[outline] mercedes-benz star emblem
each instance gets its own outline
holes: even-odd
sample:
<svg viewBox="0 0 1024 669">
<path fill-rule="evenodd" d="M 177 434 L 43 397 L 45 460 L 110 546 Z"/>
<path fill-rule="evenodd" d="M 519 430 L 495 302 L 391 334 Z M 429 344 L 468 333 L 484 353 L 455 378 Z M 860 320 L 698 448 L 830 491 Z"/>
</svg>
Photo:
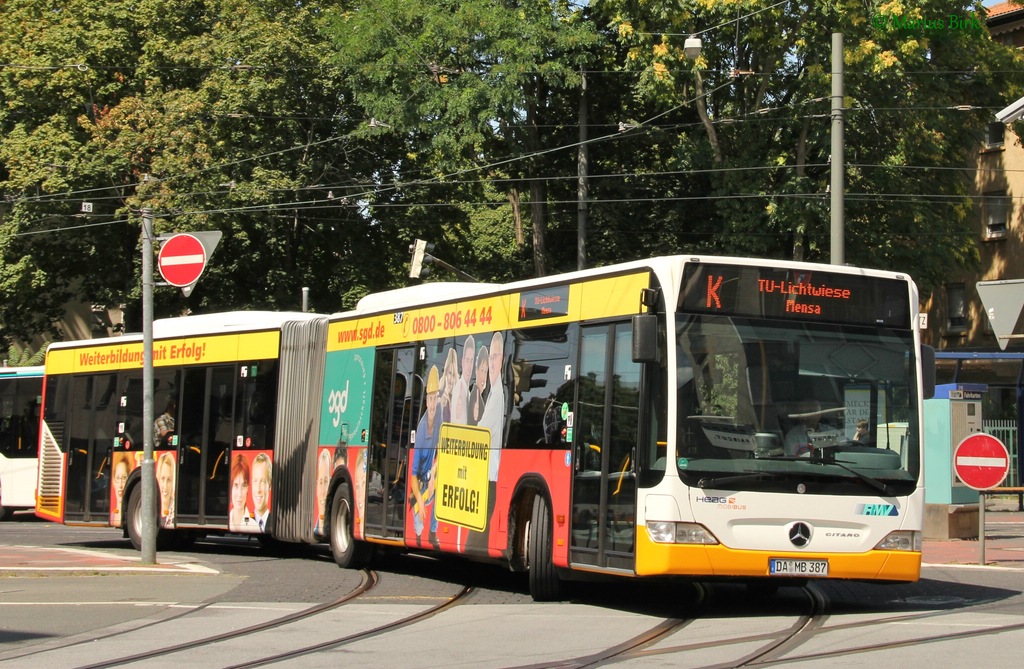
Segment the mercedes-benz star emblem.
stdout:
<svg viewBox="0 0 1024 669">
<path fill-rule="evenodd" d="M 803 547 L 807 545 L 811 536 L 811 530 L 809 526 L 802 522 L 797 522 L 791 526 L 788 533 L 789 539 L 794 546 Z"/>
</svg>

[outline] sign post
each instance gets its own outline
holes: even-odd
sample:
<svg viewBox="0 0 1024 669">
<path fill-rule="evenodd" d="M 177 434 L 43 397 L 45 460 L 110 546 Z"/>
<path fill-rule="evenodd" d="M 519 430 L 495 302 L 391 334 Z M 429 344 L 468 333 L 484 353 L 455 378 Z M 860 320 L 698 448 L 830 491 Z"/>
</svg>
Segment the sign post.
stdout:
<svg viewBox="0 0 1024 669">
<path fill-rule="evenodd" d="M 156 564 L 157 512 L 153 428 L 154 419 L 153 402 L 153 291 L 154 287 L 153 264 L 153 217 L 151 209 L 145 208 L 141 210 L 142 220 L 142 260 L 141 271 L 143 326 L 143 461 L 141 467 L 141 563 L 148 565 Z M 181 289 L 187 298 L 205 268 L 207 261 L 223 234 L 219 231 L 174 235 L 168 238 L 155 238 L 163 240 L 158 257 L 158 268 L 165 281 Z"/>
<path fill-rule="evenodd" d="M 955 448 L 953 458 L 954 471 L 959 480 L 969 487 L 979 491 L 979 564 L 985 565 L 985 500 L 984 492 L 1001 484 L 1009 469 L 1009 453 L 1005 445 L 997 438 L 985 433 L 978 432 L 965 437 Z"/>
<path fill-rule="evenodd" d="M 153 431 L 153 292 L 154 285 L 153 274 L 153 219 L 151 210 L 146 208 L 142 210 L 142 271 L 143 305 L 143 457 L 141 473 L 142 516 L 141 529 L 141 563 L 147 565 L 156 564 L 157 510 L 156 506 Z M 133 522 L 130 518 L 126 522 Z"/>
</svg>

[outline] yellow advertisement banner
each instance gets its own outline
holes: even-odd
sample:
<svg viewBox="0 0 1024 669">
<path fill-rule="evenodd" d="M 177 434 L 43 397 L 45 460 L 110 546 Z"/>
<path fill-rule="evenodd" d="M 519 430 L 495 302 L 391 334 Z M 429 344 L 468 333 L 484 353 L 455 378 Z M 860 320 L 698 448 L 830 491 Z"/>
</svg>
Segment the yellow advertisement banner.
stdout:
<svg viewBox="0 0 1024 669">
<path fill-rule="evenodd" d="M 444 423 L 439 428 L 437 489 L 435 493 L 435 515 L 439 520 L 483 532 L 487 523 L 488 493 L 488 472 L 490 453 L 490 429 Z"/>
<path fill-rule="evenodd" d="M 198 364 L 210 364 L 241 361 L 273 359 L 278 357 L 280 336 L 276 331 L 226 335 L 190 337 L 153 341 L 153 367 L 168 367 Z M 51 348 L 46 355 L 46 374 L 62 374 L 113 371 L 127 369 L 141 369 L 143 365 L 143 345 L 141 341 L 114 343 L 104 339 L 103 343 L 72 348 Z"/>
<path fill-rule="evenodd" d="M 334 321 L 329 324 L 327 350 L 332 351 L 453 337 L 523 327 L 547 325 L 634 314 L 640 310 L 640 289 L 650 286 L 650 273 L 644 271 L 631 274 L 591 279 L 574 283 L 542 287 L 525 291 L 410 309 L 354 319 Z"/>
<path fill-rule="evenodd" d="M 638 273 L 599 279 L 587 282 L 581 285 L 579 320 L 587 320 L 637 314 L 641 312 L 640 300 L 642 289 L 650 287 L 652 275 L 647 271 Z"/>
</svg>

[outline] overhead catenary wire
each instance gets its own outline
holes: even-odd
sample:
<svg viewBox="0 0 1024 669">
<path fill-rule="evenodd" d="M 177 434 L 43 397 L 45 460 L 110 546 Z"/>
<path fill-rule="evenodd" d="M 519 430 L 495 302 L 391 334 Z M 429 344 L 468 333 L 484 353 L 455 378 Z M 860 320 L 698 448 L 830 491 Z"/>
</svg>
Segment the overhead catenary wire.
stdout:
<svg viewBox="0 0 1024 669">
<path fill-rule="evenodd" d="M 384 184 L 352 184 L 325 186 L 352 188 L 357 192 L 347 193 L 344 197 L 353 198 L 358 202 L 381 194 L 395 188 L 444 183 L 468 183 L 454 178 L 461 175 L 491 169 L 548 153 L 579 147 L 583 142 L 576 142 L 528 154 L 510 157 L 482 165 L 472 166 L 430 179 L 404 179 L 400 182 Z M 235 165 L 310 147 L 319 144 L 338 141 L 351 135 L 347 134 L 333 137 L 277 151 L 219 164 L 177 175 L 159 178 L 163 182 L 168 182 L 178 179 L 201 174 L 206 171 L 222 169 Z M 317 204 L 321 200 L 316 199 L 291 203 L 281 202 L 220 209 L 198 210 L 192 213 L 241 213 L 293 209 L 305 206 L 338 206 L 338 203 Z M 768 111 L 791 108 L 795 105 L 800 105 L 819 102 L 828 98 L 817 98 L 807 101 L 797 101 L 784 106 L 760 109 L 740 117 L 712 119 L 712 123 L 721 124 L 745 122 L 771 121 L 775 120 L 765 116 Z M 32 197 L 27 196 L 18 200 L 28 202 L 52 202 L 57 203 L 72 200 L 74 195 L 84 195 L 94 192 L 110 192 L 111 187 L 105 187 L 80 191 Z M 290 69 L 311 69 L 324 66 L 285 66 L 241 65 L 236 64 L 225 66 L 205 66 L 192 68 L 199 70 L 263 70 L 286 71 Z M 660 129 L 653 122 L 695 101 L 696 97 L 664 111 L 630 127 L 630 131 Z M 738 22 L 744 18 L 753 16 L 784 4 L 784 1 L 754 11 L 746 15 L 730 19 L 718 25 L 691 34 L 703 34 Z M 931 107 L 909 108 L 905 107 L 885 108 L 866 108 L 852 107 L 850 111 L 889 111 L 904 112 L 915 109 L 924 110 L 949 109 L 949 107 Z M 111 66 L 89 66 L 79 63 L 51 66 L 39 66 L 38 69 L 51 70 L 71 68 L 80 69 L 115 69 Z M 592 138 L 585 143 L 594 143 L 612 140 L 622 135 L 622 133 L 613 133 Z M 735 77 L 728 77 L 725 82 L 705 93 L 703 97 L 708 97 L 717 91 L 732 84 Z M 777 166 L 752 166 L 746 167 L 726 168 L 735 170 L 750 169 L 781 169 Z M 130 184 L 113 187 L 116 189 L 127 190 L 140 184 Z M 22 66 L 4 62 L 0 67 L 19 67 L 32 68 L 37 66 Z M 699 124 L 676 124 L 668 127 L 679 128 L 700 125 Z M 734 196 L 711 194 L 708 199 L 720 199 Z M 827 114 L 799 116 L 794 118 L 815 118 L 827 116 Z M 753 76 L 775 76 L 776 73 L 749 73 Z M 429 63 L 417 52 L 420 61 L 429 69 Z M 279 118 L 289 120 L 296 117 L 282 116 L 269 116 L 265 118 Z M 305 187 L 291 189 L 282 189 L 276 192 L 299 191 Z M 637 178 L 651 173 L 641 173 L 630 176 Z M 479 203 L 463 202 L 463 206 L 472 206 Z M 681 173 L 698 174 L 702 171 L 695 170 Z M 805 165 L 804 168 L 815 168 L 821 165 Z M 374 203 L 374 206 L 389 206 L 385 203 Z M 782 120 L 793 120 L 793 117 L 783 117 Z M 927 71 L 915 72 L 915 74 L 927 74 Z M 324 120 L 336 120 L 336 115 Z M 214 194 L 218 191 L 208 191 L 207 194 Z M 80 226 L 73 226 L 65 229 L 75 229 Z M 673 33 L 649 33 L 670 35 Z M 592 178 L 600 178 L 600 175 L 592 175 Z M 118 199 L 118 196 L 108 196 L 112 199 Z M 509 183 L 513 179 L 502 179 Z M 225 116 L 233 116 L 229 111 Z M 308 186 L 312 189 L 318 186 Z M 722 72 L 723 77 L 728 75 Z"/>
</svg>

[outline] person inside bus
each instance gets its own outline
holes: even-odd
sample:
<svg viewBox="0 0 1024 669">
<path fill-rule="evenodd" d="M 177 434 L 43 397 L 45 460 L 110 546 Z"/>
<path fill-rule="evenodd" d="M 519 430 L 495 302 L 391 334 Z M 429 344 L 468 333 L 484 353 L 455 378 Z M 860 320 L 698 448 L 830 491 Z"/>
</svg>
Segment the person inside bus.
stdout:
<svg viewBox="0 0 1024 669">
<path fill-rule="evenodd" d="M 857 442 L 861 445 L 870 446 L 872 441 L 870 434 L 870 425 L 868 421 L 863 419 L 857 421 L 856 427 L 856 431 L 852 439 L 853 441 Z"/>
<path fill-rule="evenodd" d="M 785 455 L 791 457 L 797 457 L 809 454 L 813 449 L 810 434 L 816 430 L 820 419 L 820 403 L 816 400 L 805 400 L 799 404 L 795 413 L 789 416 L 797 421 L 786 433 L 784 443 Z"/>
<path fill-rule="evenodd" d="M 176 402 L 172 397 L 167 402 L 164 412 L 154 421 L 154 433 L 156 444 L 160 447 L 166 447 L 171 445 L 170 441 L 175 429 L 175 418 L 177 409 Z"/>
</svg>

